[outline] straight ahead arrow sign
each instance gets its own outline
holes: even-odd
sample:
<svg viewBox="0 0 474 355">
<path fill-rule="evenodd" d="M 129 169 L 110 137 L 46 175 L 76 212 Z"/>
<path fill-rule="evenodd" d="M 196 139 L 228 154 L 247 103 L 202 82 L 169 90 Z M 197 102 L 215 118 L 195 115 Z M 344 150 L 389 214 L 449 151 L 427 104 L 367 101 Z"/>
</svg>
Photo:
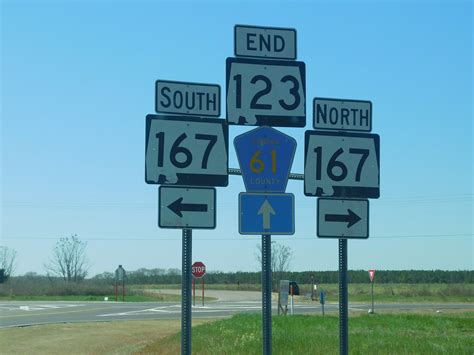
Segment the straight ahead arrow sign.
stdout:
<svg viewBox="0 0 474 355">
<path fill-rule="evenodd" d="M 183 198 L 181 197 L 176 200 L 169 205 L 167 207 L 173 212 L 180 217 L 183 217 L 182 212 L 207 212 L 208 210 L 208 205 L 206 204 L 200 204 L 182 203 Z"/>
<path fill-rule="evenodd" d="M 328 222 L 346 222 L 348 223 L 347 228 L 349 228 L 362 219 L 350 209 L 347 210 L 348 214 L 347 215 L 333 214 L 326 214 L 325 217 L 325 221 Z"/>
<path fill-rule="evenodd" d="M 271 227 L 270 219 L 270 215 L 275 215 L 275 212 L 271 205 L 268 201 L 269 200 L 265 199 L 259 210 L 257 214 L 262 215 L 263 219 L 263 228 L 266 229 L 270 229 Z"/>
</svg>

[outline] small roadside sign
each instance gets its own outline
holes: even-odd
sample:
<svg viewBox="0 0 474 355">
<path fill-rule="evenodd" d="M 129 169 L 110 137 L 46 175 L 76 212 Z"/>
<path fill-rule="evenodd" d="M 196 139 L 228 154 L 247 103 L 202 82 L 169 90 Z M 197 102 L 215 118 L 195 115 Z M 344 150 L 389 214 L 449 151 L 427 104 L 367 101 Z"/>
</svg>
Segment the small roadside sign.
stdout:
<svg viewBox="0 0 474 355">
<path fill-rule="evenodd" d="M 257 57 L 261 57 L 281 59 L 296 59 L 296 30 L 288 28 L 265 27 L 241 25 L 235 25 L 234 30 L 234 48 L 235 56 Z"/>
<path fill-rule="evenodd" d="M 216 190 L 212 188 L 184 187 L 164 186 L 160 186 L 159 191 L 159 212 L 158 225 L 162 228 L 182 228 L 205 229 L 214 229 L 216 225 Z"/>
<path fill-rule="evenodd" d="M 197 83 L 172 81 L 160 80 L 156 80 L 156 94 L 155 109 L 157 113 L 166 113 L 216 117 L 220 116 L 220 85 Z"/>
<path fill-rule="evenodd" d="M 254 129 L 238 136 L 234 140 L 234 144 L 245 186 L 247 191 L 252 192 L 283 192 L 285 191 L 297 144 L 295 139 L 275 129 L 266 126 Z"/>
<path fill-rule="evenodd" d="M 317 96 L 313 101 L 313 127 L 316 129 L 355 131 L 363 131 L 370 132 L 372 128 L 372 105 L 371 101 L 340 99 L 318 98 Z"/>
<path fill-rule="evenodd" d="M 370 281 L 372 282 L 374 281 L 375 271 L 374 269 L 370 269 L 372 270 L 368 270 Z"/>
<path fill-rule="evenodd" d="M 227 58 L 226 65 L 226 115 L 228 123 L 236 125 L 304 127 L 306 123 L 305 99 L 306 95 L 305 76 L 305 63 L 296 61 L 251 59 L 243 58 Z"/>
<path fill-rule="evenodd" d="M 180 116 L 146 115 L 146 146 L 145 169 L 145 181 L 150 184 L 205 186 L 228 186 L 228 127 L 223 119 Z"/>
<path fill-rule="evenodd" d="M 317 212 L 318 216 L 317 231 L 317 236 L 321 238 L 347 238 L 366 239 L 369 235 L 369 204 L 368 200 L 351 200 L 335 199 L 319 198 L 317 201 Z"/>
<path fill-rule="evenodd" d="M 305 138 L 304 194 L 310 196 L 344 198 L 380 198 L 380 140 L 378 135 L 370 134 L 337 132 L 305 131 Z"/>
<path fill-rule="evenodd" d="M 115 279 L 118 283 L 119 280 L 121 282 L 125 280 L 126 276 L 126 272 L 122 265 L 118 265 L 120 266 L 115 270 Z"/>
<path fill-rule="evenodd" d="M 206 272 L 206 267 L 203 262 L 198 261 L 198 262 L 193 263 L 191 269 L 192 275 L 196 278 L 200 278 L 204 276 Z"/>
<path fill-rule="evenodd" d="M 264 234 L 279 235 L 293 235 L 295 231 L 294 194 L 281 194 L 273 193 L 269 194 L 259 193 L 239 193 L 239 233 L 245 235 L 260 235 Z"/>
</svg>

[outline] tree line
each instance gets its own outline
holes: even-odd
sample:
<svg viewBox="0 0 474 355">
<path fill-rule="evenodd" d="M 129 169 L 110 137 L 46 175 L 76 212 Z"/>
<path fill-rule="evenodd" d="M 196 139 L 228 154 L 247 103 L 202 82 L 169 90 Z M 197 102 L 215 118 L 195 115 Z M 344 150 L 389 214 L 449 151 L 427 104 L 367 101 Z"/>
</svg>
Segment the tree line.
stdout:
<svg viewBox="0 0 474 355">
<path fill-rule="evenodd" d="M 381 270 L 375 272 L 375 283 L 470 283 L 474 282 L 474 271 L 455 271 L 433 270 Z M 164 270 L 166 269 L 141 269 L 136 271 L 127 272 L 127 283 L 132 284 L 181 284 L 181 271 L 177 269 Z M 207 272 L 204 277 L 206 284 L 261 284 L 261 272 Z M 325 284 L 338 283 L 338 271 L 306 271 L 302 272 L 282 272 L 280 278 L 295 281 L 302 284 Z M 348 270 L 348 279 L 350 283 L 369 283 L 369 278 L 368 271 L 364 270 Z M 105 273 L 93 277 L 100 279 L 108 279 L 113 280 L 113 273 Z"/>
</svg>

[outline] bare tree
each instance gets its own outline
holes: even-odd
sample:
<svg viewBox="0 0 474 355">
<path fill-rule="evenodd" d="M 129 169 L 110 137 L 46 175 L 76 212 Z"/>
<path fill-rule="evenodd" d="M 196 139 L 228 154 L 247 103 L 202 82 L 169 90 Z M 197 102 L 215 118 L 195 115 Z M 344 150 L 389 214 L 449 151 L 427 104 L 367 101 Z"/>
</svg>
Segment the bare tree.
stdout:
<svg viewBox="0 0 474 355">
<path fill-rule="evenodd" d="M 70 282 L 75 282 L 83 280 L 87 275 L 89 266 L 86 254 L 86 249 L 87 243 L 79 239 L 76 234 L 69 237 L 61 238 L 56 244 L 53 250 L 53 254 L 49 264 L 45 265 L 47 272 L 60 277 L 65 281 Z"/>
<path fill-rule="evenodd" d="M 0 283 L 5 281 L 12 276 L 15 270 L 17 252 L 13 249 L 9 248 L 5 246 L 0 246 Z"/>
<path fill-rule="evenodd" d="M 285 272 L 289 271 L 290 262 L 292 257 L 292 252 L 290 247 L 272 241 L 271 246 L 271 264 L 273 284 L 273 289 L 278 289 L 279 285 L 279 281 L 283 278 Z M 257 246 L 258 251 L 255 255 L 256 259 L 261 267 L 262 261 L 262 249 L 260 243 Z"/>
</svg>

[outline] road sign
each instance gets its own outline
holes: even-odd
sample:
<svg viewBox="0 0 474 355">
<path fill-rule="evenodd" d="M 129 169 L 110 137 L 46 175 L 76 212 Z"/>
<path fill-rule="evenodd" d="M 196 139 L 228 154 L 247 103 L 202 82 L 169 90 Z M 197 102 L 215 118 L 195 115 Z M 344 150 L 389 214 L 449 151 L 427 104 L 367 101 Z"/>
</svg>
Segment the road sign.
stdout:
<svg viewBox="0 0 474 355">
<path fill-rule="evenodd" d="M 115 270 L 115 279 L 117 282 L 120 281 L 124 281 L 126 277 L 126 272 L 122 265 L 118 265 L 120 266 Z"/>
<path fill-rule="evenodd" d="M 319 98 L 315 97 L 313 101 L 313 127 L 316 129 L 363 131 L 370 132 L 372 128 L 372 103 L 369 101 L 356 100 L 338 99 Z"/>
<path fill-rule="evenodd" d="M 260 126 L 264 125 L 273 126 L 304 127 L 306 123 L 305 98 L 305 62 L 273 60 L 263 60 L 239 58 L 227 58 L 226 64 L 227 122 L 231 124 Z"/>
<path fill-rule="evenodd" d="M 235 137 L 234 144 L 245 185 L 247 191 L 256 192 L 283 192 L 285 191 L 297 143 L 295 139 L 277 130 L 270 127 L 260 127 Z"/>
<path fill-rule="evenodd" d="M 147 183 L 152 184 L 207 186 L 228 186 L 228 127 L 222 119 L 203 118 L 179 116 L 146 115 L 146 160 L 145 179 Z"/>
<path fill-rule="evenodd" d="M 206 266 L 201 262 L 199 261 L 194 263 L 193 262 L 191 270 L 192 274 L 195 278 L 200 278 L 204 276 L 206 272 Z"/>
<path fill-rule="evenodd" d="M 188 115 L 209 116 L 220 117 L 220 85 L 172 81 L 156 80 L 156 97 L 155 108 L 156 112 L 161 113 L 184 114 Z"/>
<path fill-rule="evenodd" d="M 183 228 L 206 229 L 213 229 L 216 225 L 216 212 L 215 208 L 216 200 L 216 191 L 214 188 L 182 187 L 160 186 L 159 191 L 159 227 L 164 228 Z"/>
<path fill-rule="evenodd" d="M 318 237 L 323 238 L 349 238 L 366 239 L 369 235 L 369 204 L 368 200 L 351 200 L 335 199 L 319 198 L 317 201 L 317 212 L 318 216 L 317 233 Z"/>
<path fill-rule="evenodd" d="M 352 198 L 378 198 L 380 194 L 379 172 L 380 166 L 379 136 L 375 134 L 365 134 L 337 132 L 305 131 L 305 152 L 304 193 L 308 196 Z"/>
<path fill-rule="evenodd" d="M 281 59 L 296 59 L 296 30 L 287 28 L 262 27 L 239 25 L 235 25 L 234 30 L 234 50 L 235 56 L 258 57 L 263 57 Z"/>
<path fill-rule="evenodd" d="M 372 270 L 368 270 L 370 281 L 372 282 L 374 281 L 375 271 L 376 270 L 370 269 Z"/>
<path fill-rule="evenodd" d="M 295 217 L 294 212 L 294 194 L 273 194 L 251 193 L 239 193 L 239 234 L 252 235 L 271 234 L 290 235 L 294 234 Z"/>
</svg>

